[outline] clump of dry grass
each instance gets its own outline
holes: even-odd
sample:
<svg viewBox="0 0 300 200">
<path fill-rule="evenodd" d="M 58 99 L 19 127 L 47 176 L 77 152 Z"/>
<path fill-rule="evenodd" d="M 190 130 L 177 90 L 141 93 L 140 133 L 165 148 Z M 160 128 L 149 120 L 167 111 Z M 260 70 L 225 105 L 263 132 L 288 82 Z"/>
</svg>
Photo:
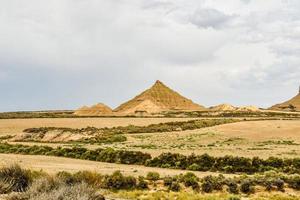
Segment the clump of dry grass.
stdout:
<svg viewBox="0 0 300 200">
<path fill-rule="evenodd" d="M 102 195 L 97 192 L 97 190 L 90 186 L 85 183 L 79 183 L 72 185 L 70 185 L 62 181 L 52 177 L 44 177 L 33 182 L 29 190 L 23 193 L 11 195 L 7 200 L 103 200 L 105 199 Z"/>
<path fill-rule="evenodd" d="M 5 194 L 11 192 L 23 192 L 29 187 L 31 180 L 31 176 L 30 171 L 22 169 L 19 165 L 11 165 L 13 166 L 5 167 L 0 169 L 0 194 Z"/>
</svg>

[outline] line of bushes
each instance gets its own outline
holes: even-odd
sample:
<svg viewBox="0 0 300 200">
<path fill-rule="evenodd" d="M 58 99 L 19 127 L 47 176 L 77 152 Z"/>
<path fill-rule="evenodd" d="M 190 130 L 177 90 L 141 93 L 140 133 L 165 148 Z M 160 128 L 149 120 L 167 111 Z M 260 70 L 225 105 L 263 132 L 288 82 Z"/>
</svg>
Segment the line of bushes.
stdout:
<svg viewBox="0 0 300 200">
<path fill-rule="evenodd" d="M 267 171 L 274 170 L 280 171 L 288 173 L 300 173 L 300 158 L 285 159 L 273 157 L 269 157 L 268 159 L 262 159 L 258 157 L 248 158 L 244 157 L 232 156 L 214 157 L 207 154 L 199 155 L 192 154 L 187 156 L 181 154 L 173 153 L 162 153 L 162 154 L 146 162 L 146 166 L 156 167 L 169 168 L 182 169 L 186 169 L 196 171 L 218 171 L 228 173 L 236 173 L 238 172 L 251 174 L 257 172 L 263 172 Z"/>
<path fill-rule="evenodd" d="M 123 126 L 108 128 L 101 128 L 89 127 L 77 129 L 72 128 L 58 127 L 50 127 L 28 128 L 22 131 L 32 135 L 26 135 L 26 138 L 22 139 L 22 141 L 30 141 L 37 142 L 42 140 L 48 132 L 58 132 L 61 134 L 65 133 L 80 134 L 84 134 L 92 137 L 86 137 L 77 141 L 77 142 L 90 143 L 104 143 L 123 142 L 128 139 L 123 134 L 145 133 L 164 132 L 168 132 L 186 130 L 192 130 L 202 128 L 209 127 L 222 124 L 231 123 L 241 121 L 234 119 L 206 119 L 201 120 L 194 120 L 179 122 L 171 122 L 155 124 L 151 124 L 147 126 L 138 126 L 132 125 L 121 127 Z"/>
<path fill-rule="evenodd" d="M 95 150 L 90 150 L 86 148 L 79 147 L 65 148 L 60 147 L 54 148 L 47 146 L 40 146 L 36 145 L 32 146 L 19 144 L 15 145 L 10 144 L 6 143 L 0 143 L 0 153 L 10 153 L 30 155 L 39 155 L 54 156 L 72 158 L 87 160 L 106 162 L 113 163 L 129 164 L 133 164 L 142 165 L 146 163 L 146 161 L 151 159 L 151 155 L 143 152 L 135 151 L 115 150 L 111 148 L 103 149 L 99 148 Z"/>
<path fill-rule="evenodd" d="M 206 118 L 214 117 L 212 118 L 219 117 L 234 117 L 232 118 L 239 117 L 257 117 L 262 118 L 260 117 L 273 118 L 299 118 L 300 116 L 298 112 L 293 113 L 277 112 L 270 112 L 266 111 L 262 112 L 252 111 L 220 111 L 193 111 L 189 112 L 183 111 L 167 111 L 162 114 L 166 117 L 175 117 L 179 116 L 192 117 L 208 117 Z"/>
<path fill-rule="evenodd" d="M 113 163 L 130 164 L 145 165 L 143 166 L 166 168 L 200 171 L 216 171 L 228 173 L 245 173 L 252 174 L 258 172 L 263 172 L 273 170 L 286 173 L 300 173 L 300 159 L 298 158 L 286 159 L 271 157 L 267 159 L 263 159 L 256 157 L 250 158 L 230 156 L 214 157 L 207 154 L 199 155 L 192 154 L 188 156 L 172 153 L 163 153 L 156 157 L 152 158 L 150 154 L 138 151 L 115 150 L 111 148 L 91 150 L 82 147 L 62 148 L 63 147 L 54 148 L 47 146 L 30 146 L 18 144 L 19 145 L 14 145 L 6 143 L 0 143 L 0 153 L 14 153 L 18 154 L 41 155 L 56 156 L 89 160 Z"/>
<path fill-rule="evenodd" d="M 37 118 L 69 118 L 74 117 L 73 112 L 74 111 L 36 111 L 38 112 L 32 111 L 21 111 L 19 112 L 4 112 L 0 113 L 0 119 L 18 119 Z"/>
<path fill-rule="evenodd" d="M 50 127 L 28 128 L 22 131 L 28 133 L 42 134 L 46 134 L 47 132 L 56 131 L 76 133 L 81 134 L 79 133 L 84 133 L 88 135 L 101 134 L 122 134 L 147 133 L 164 132 L 168 132 L 186 130 L 191 130 L 214 126 L 224 124 L 237 122 L 242 121 L 237 119 L 202 119 L 200 120 L 193 120 L 177 122 L 170 122 L 155 124 L 151 124 L 147 126 L 140 126 L 130 125 L 122 127 L 123 126 L 108 128 L 103 128 L 89 127 L 77 129 L 72 128 L 56 127 Z"/>
<path fill-rule="evenodd" d="M 264 191 L 276 191 L 285 192 L 286 187 L 295 190 L 300 190 L 300 175 L 287 175 L 275 172 L 270 172 L 263 174 L 251 176 L 244 175 L 232 178 L 227 178 L 222 175 L 214 176 L 211 175 L 200 178 L 190 172 L 174 176 L 161 177 L 157 172 L 149 172 L 146 177 L 140 176 L 137 178 L 133 176 L 125 176 L 119 170 L 110 175 L 105 175 L 94 172 L 86 171 L 80 171 L 72 174 L 68 172 L 63 171 L 51 176 L 44 172 L 25 170 L 17 165 L 9 167 L 0 168 L 0 194 L 8 194 L 12 192 L 23 192 L 16 195 L 24 198 L 14 198 L 17 199 L 29 199 L 34 196 L 47 196 L 54 195 L 53 190 L 56 194 L 60 189 L 60 187 L 65 187 L 65 191 L 70 191 L 66 187 L 81 189 L 76 186 L 83 184 L 91 196 L 98 198 L 88 198 L 97 200 L 104 199 L 103 195 L 96 194 L 96 189 L 119 190 L 146 190 L 161 187 L 167 188 L 168 190 L 177 192 L 183 189 L 190 188 L 196 192 L 210 193 L 215 191 L 226 192 L 233 194 L 238 194 L 242 193 L 247 194 L 255 193 L 257 187 L 266 189 Z M 71 194 L 65 194 L 60 192 L 58 195 L 74 196 L 73 190 Z M 76 195 L 86 195 L 83 190 Z"/>
</svg>

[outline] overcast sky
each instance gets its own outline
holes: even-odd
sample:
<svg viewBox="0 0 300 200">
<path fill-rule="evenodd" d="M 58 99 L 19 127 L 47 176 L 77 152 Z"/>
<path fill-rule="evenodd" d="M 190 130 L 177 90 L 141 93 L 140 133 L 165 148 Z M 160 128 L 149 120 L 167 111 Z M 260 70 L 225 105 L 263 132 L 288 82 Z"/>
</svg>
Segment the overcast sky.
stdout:
<svg viewBox="0 0 300 200">
<path fill-rule="evenodd" d="M 224 103 L 230 103 L 234 105 L 256 105 L 262 107 L 267 107 L 296 95 L 300 81 L 300 0 L 294 0 L 92 0 L 0 0 L 0 111 L 60 109 L 74 109 L 81 106 L 103 102 L 114 108 L 149 87 L 158 79 L 170 87 L 197 103 L 207 106 Z"/>
</svg>

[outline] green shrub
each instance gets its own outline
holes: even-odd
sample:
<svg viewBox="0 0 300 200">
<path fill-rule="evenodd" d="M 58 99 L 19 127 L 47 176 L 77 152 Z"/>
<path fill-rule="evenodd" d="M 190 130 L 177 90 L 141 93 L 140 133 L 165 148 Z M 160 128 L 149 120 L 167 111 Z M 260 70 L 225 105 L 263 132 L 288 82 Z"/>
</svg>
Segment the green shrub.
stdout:
<svg viewBox="0 0 300 200">
<path fill-rule="evenodd" d="M 273 184 L 276 186 L 278 191 L 280 191 L 284 192 L 284 181 L 280 179 L 276 179 Z"/>
<path fill-rule="evenodd" d="M 297 190 L 300 190 L 300 176 L 298 175 L 291 177 L 288 179 L 287 180 L 287 184 L 288 182 L 289 187 Z"/>
<path fill-rule="evenodd" d="M 211 182 L 204 181 L 201 185 L 201 190 L 206 193 L 211 193 L 213 190 L 213 186 Z"/>
<path fill-rule="evenodd" d="M 62 172 L 58 172 L 56 175 L 59 179 L 60 180 L 68 185 L 72 185 L 78 182 L 75 178 L 71 173 L 64 171 L 60 171 Z"/>
<path fill-rule="evenodd" d="M 169 176 L 165 176 L 167 177 L 164 177 L 163 182 L 164 180 L 164 186 L 168 186 L 167 187 L 171 186 L 173 182 L 173 178 Z"/>
<path fill-rule="evenodd" d="M 149 172 L 146 177 L 148 180 L 155 181 L 159 180 L 160 176 L 159 173 L 155 172 Z"/>
<path fill-rule="evenodd" d="M 215 190 L 221 191 L 223 188 L 224 183 L 225 185 L 225 180 L 224 176 L 220 175 L 221 176 L 213 176 L 209 175 L 211 176 L 207 176 L 202 179 L 203 182 L 209 183 L 210 186 L 211 184 L 212 189 Z"/>
<path fill-rule="evenodd" d="M 240 190 L 242 193 L 249 194 L 254 192 L 254 187 L 253 187 L 251 182 L 247 180 L 245 180 L 241 183 L 240 188 Z"/>
<path fill-rule="evenodd" d="M 76 173 L 73 176 L 77 183 L 78 182 L 84 182 L 88 184 L 89 185 L 97 186 L 101 186 L 102 181 L 103 177 L 102 175 L 94 172 L 86 171 L 80 171 Z"/>
<path fill-rule="evenodd" d="M 187 187 L 191 187 L 195 190 L 199 190 L 199 182 L 198 184 L 199 179 L 196 175 L 190 172 L 189 172 L 185 174 L 184 174 L 181 179 L 181 180 L 184 184 Z"/>
<path fill-rule="evenodd" d="M 136 180 L 135 178 L 131 176 L 127 176 L 127 177 L 122 175 L 120 171 L 116 171 L 111 175 L 106 175 L 104 178 L 103 183 L 103 187 L 109 189 L 115 189 L 119 190 L 120 189 L 131 189 L 136 188 Z"/>
<path fill-rule="evenodd" d="M 138 182 L 137 187 L 139 189 L 148 189 L 148 183 L 146 182 L 144 177 L 143 176 L 139 176 L 138 178 Z"/>
<path fill-rule="evenodd" d="M 238 188 L 238 184 L 234 181 L 229 181 L 227 184 L 228 188 L 227 189 L 228 192 L 232 194 L 238 194 L 239 192 Z"/>
<path fill-rule="evenodd" d="M 172 182 L 172 184 L 167 188 L 170 190 L 176 192 L 180 191 L 181 187 L 179 183 L 175 181 L 176 182 Z"/>
<path fill-rule="evenodd" d="M 188 166 L 187 170 L 197 171 L 201 171 L 199 170 L 201 169 L 199 165 L 195 163 L 191 164 L 190 166 Z"/>
<path fill-rule="evenodd" d="M 237 196 L 232 196 L 227 199 L 229 200 L 241 200 L 241 198 Z"/>
<path fill-rule="evenodd" d="M 267 191 L 271 191 L 273 187 L 272 181 L 266 181 L 265 184 L 264 184 Z"/>
</svg>

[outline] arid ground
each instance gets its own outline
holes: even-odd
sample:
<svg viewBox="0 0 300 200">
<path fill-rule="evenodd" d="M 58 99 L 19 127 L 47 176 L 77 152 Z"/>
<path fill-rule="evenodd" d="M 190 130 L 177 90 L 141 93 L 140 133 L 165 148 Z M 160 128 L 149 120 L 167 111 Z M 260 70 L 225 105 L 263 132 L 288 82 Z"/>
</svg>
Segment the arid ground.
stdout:
<svg viewBox="0 0 300 200">
<path fill-rule="evenodd" d="M 84 128 L 88 126 L 100 128 L 105 127 L 125 126 L 129 125 L 146 126 L 144 125 L 154 124 L 173 121 L 187 121 L 193 118 L 34 118 L 32 119 L 0 119 L 0 136 L 2 135 L 17 134 L 21 133 L 24 129 L 28 128 L 37 127 L 57 127 L 80 128 Z"/>
<path fill-rule="evenodd" d="M 258 156 L 264 158 L 272 156 L 281 157 L 296 157 L 300 155 L 300 120 L 264 120 L 262 121 L 249 121 L 226 124 L 208 128 L 184 131 L 154 133 L 126 134 L 127 141 L 118 143 L 95 145 L 84 144 L 83 146 L 93 149 L 100 147 L 112 147 L 117 149 L 136 150 L 150 153 L 155 156 L 163 152 L 175 152 L 188 155 L 192 153 L 199 154 L 207 153 L 215 156 L 232 155 L 250 157 Z M 60 127 L 81 128 L 89 126 L 100 127 L 108 127 L 134 125 L 142 126 L 152 124 L 174 121 L 184 121 L 191 120 L 191 118 L 73 118 L 69 119 L 10 119 L 0 120 L 0 136 L 13 135 L 21 134 L 25 128 L 40 127 Z M 46 143 L 49 146 L 58 146 L 65 145 L 70 146 L 70 144 Z M 24 144 L 39 144 L 36 142 L 18 142 Z M 41 143 L 41 145 L 45 145 L 45 143 Z"/>
<path fill-rule="evenodd" d="M 165 152 L 178 153 L 186 155 L 194 154 L 199 155 L 206 153 L 212 156 L 225 156 L 229 155 L 243 157 L 259 157 L 265 159 L 271 156 L 279 158 L 298 158 L 300 154 L 300 119 L 276 120 L 250 120 L 237 122 L 192 130 L 179 130 L 168 132 L 140 133 L 123 134 L 128 139 L 122 142 L 115 142 L 107 144 L 72 143 L 28 142 L 15 142 L 4 139 L 8 136 L 20 135 L 26 128 L 53 127 L 78 128 L 95 127 L 99 128 L 125 126 L 131 125 L 140 126 L 146 126 L 153 124 L 193 120 L 190 118 L 52 118 L 46 119 L 4 119 L 0 120 L 0 135 L 2 141 L 11 144 L 38 145 L 56 147 L 60 146 L 65 147 L 79 146 L 93 150 L 99 148 L 105 149 L 109 147 L 117 150 L 138 151 L 149 153 L 153 156 L 157 156 Z M 86 171 L 95 172 L 103 174 L 111 174 L 117 170 L 126 175 L 130 175 L 135 177 L 146 176 L 150 172 L 158 172 L 161 177 L 172 176 L 183 174 L 190 171 L 186 170 L 152 167 L 148 167 L 141 165 L 131 165 L 75 159 L 51 156 L 39 155 L 0 154 L 0 168 L 14 164 L 17 164 L 27 169 L 39 171 L 41 170 L 50 174 L 54 174 L 62 171 L 74 173 L 80 171 Z M 132 199 L 142 196 L 146 196 L 152 194 L 156 189 L 138 192 L 122 191 L 116 193 L 104 192 L 107 198 Z M 221 172 L 204 171 L 192 171 L 197 177 L 203 178 L 209 175 L 219 175 Z M 295 199 L 299 194 L 295 191 L 288 188 L 285 193 L 279 193 L 280 199 L 282 195 L 288 198 Z M 256 197 L 259 193 L 259 197 L 266 195 L 265 199 L 269 198 L 272 193 L 265 193 L 265 191 L 260 185 L 250 199 Z M 224 176 L 229 179 L 241 175 L 238 173 L 225 173 Z M 193 193 L 195 199 L 202 199 L 201 194 L 197 193 Z M 189 190 L 185 190 L 177 195 L 189 195 Z M 157 193 L 157 195 L 173 195 L 162 190 L 163 194 Z M 278 200 L 274 191 L 272 198 Z M 244 195 L 246 200 L 250 196 Z M 170 199 L 178 199 L 175 196 Z M 219 199 L 215 195 L 214 198 Z"/>
</svg>

